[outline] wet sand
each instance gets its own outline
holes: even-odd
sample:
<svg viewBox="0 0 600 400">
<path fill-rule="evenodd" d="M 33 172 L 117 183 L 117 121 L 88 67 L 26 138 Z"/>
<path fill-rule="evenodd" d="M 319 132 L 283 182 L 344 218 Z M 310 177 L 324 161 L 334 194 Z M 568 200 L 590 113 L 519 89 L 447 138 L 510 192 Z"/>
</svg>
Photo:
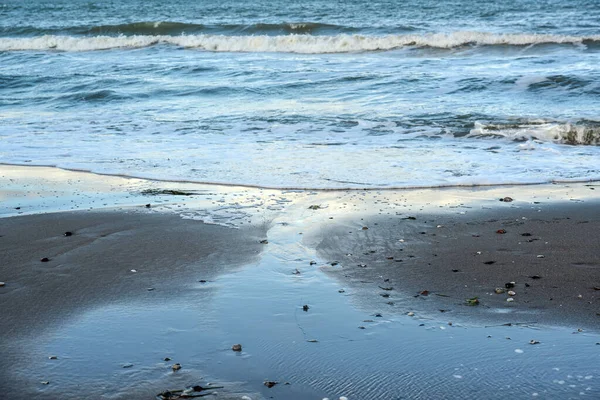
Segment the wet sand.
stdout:
<svg viewBox="0 0 600 400">
<path fill-rule="evenodd" d="M 220 398 L 336 399 L 343 394 L 353 399 L 446 398 L 525 398 L 535 393 L 554 398 L 570 398 L 580 393 L 599 394 L 597 352 L 600 347 L 599 287 L 600 283 L 600 211 L 595 185 L 555 186 L 377 192 L 297 192 L 145 182 L 48 169 L 2 167 L 12 186 L 3 192 L 0 224 L 0 294 L 0 378 L 2 394 L 13 399 L 74 399 L 81 398 L 148 399 L 165 390 L 216 381 L 226 387 L 218 393 Z M 198 197 L 144 196 L 137 192 L 164 188 L 190 190 L 207 194 Z M 496 287 L 517 292 L 509 303 L 507 293 L 493 293 Z M 516 197 L 514 202 L 498 202 L 499 193 Z M 183 218 L 196 217 L 227 226 L 214 225 Z M 280 382 L 272 389 L 263 386 L 264 379 Z M 230 345 L 242 342 L 243 352 L 233 352 Z M 172 373 L 170 366 L 180 361 L 184 369 Z M 86 211 L 59 211 L 74 208 L 101 207 Z M 465 300 L 478 297 L 479 305 L 469 306 Z"/>
<path fill-rule="evenodd" d="M 372 302 L 388 312 L 412 312 L 449 320 L 471 320 L 475 323 L 500 324 L 558 325 L 574 329 L 600 329 L 600 203 L 596 201 L 584 202 L 566 201 L 515 208 L 509 203 L 501 202 L 484 210 L 450 209 L 437 215 L 419 211 L 387 217 L 380 216 L 350 219 L 341 224 L 331 224 L 315 237 L 308 239 L 324 259 L 338 264 L 325 270 L 360 291 L 364 300 Z M 479 301 L 473 306 L 466 300 L 475 298 Z"/>
<path fill-rule="evenodd" d="M 13 374 L 18 370 L 27 375 L 27 364 L 48 358 L 49 354 L 33 354 L 29 343 L 43 338 L 66 322 L 92 310 L 113 305 L 125 309 L 130 305 L 141 302 L 150 307 L 180 299 L 182 303 L 199 300 L 196 287 L 200 281 L 211 281 L 221 274 L 256 260 L 263 247 L 260 243 L 266 233 L 262 228 L 233 229 L 180 218 L 176 215 L 150 214 L 141 210 L 117 211 L 79 211 L 5 218 L 0 221 L 0 276 L 5 284 L 0 290 L 0 354 L 0 380 L 5 398 L 34 398 L 35 392 L 31 393 L 31 382 L 20 382 Z M 133 390 L 128 394 L 134 398 L 152 398 L 163 386 L 157 381 L 151 388 L 143 388 L 141 393 Z M 46 394 L 37 392 L 38 398 L 52 398 L 56 393 Z M 171 363 L 164 363 L 167 368 Z"/>
</svg>

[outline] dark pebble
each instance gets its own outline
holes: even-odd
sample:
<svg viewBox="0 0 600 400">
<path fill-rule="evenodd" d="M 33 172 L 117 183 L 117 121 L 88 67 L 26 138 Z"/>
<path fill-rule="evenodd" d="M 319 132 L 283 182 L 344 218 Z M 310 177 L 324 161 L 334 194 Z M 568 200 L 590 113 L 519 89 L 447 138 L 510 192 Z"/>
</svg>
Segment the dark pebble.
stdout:
<svg viewBox="0 0 600 400">
<path fill-rule="evenodd" d="M 64 236 L 67 237 L 74 235 L 73 234 L 72 232 L 68 231 L 64 233 Z"/>
<path fill-rule="evenodd" d="M 50 260 L 49 258 L 45 257 L 40 260 L 42 262 L 49 262 Z"/>
<path fill-rule="evenodd" d="M 305 311 L 305 312 L 309 310 L 309 306 L 307 305 L 303 305 L 303 311 Z"/>
</svg>

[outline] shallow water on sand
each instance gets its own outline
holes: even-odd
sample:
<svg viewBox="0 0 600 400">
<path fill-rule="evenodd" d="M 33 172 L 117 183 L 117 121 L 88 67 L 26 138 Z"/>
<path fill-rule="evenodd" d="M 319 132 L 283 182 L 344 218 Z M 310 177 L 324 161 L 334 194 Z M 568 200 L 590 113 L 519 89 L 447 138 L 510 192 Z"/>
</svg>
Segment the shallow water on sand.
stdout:
<svg viewBox="0 0 600 400">
<path fill-rule="evenodd" d="M 82 394 L 93 397 L 103 395 L 109 398 L 137 398 L 135 393 L 150 393 L 160 381 L 165 389 L 213 381 L 225 382 L 226 391 L 258 398 L 278 397 L 296 399 L 344 396 L 356 399 L 447 398 L 456 399 L 474 396 L 491 399 L 540 397 L 545 398 L 594 398 L 600 395 L 600 371 L 595 343 L 600 339 L 597 334 L 561 329 L 541 329 L 534 326 L 481 327 L 428 318 L 406 316 L 358 303 L 351 289 L 339 294 L 340 283 L 324 275 L 320 270 L 307 264 L 315 255 L 301 246 L 296 231 L 302 223 L 291 226 L 277 225 L 269 231 L 269 243 L 258 262 L 206 283 L 190 283 L 181 287 L 157 289 L 181 291 L 181 295 L 165 303 L 116 304 L 86 312 L 46 335 L 33 346 L 32 354 L 58 356 L 58 360 L 31 364 L 14 372 L 53 382 L 39 393 L 41 398 L 59 393 L 69 398 Z M 261 384 L 266 380 L 279 381 L 279 385 L 269 390 Z M 241 343 L 244 351 L 235 354 L 230 348 L 233 343 Z M 169 366 L 177 361 L 184 369 L 173 374 Z M 528 344 L 532 338 L 541 342 L 536 345 Z M 311 307 L 306 312 L 301 308 L 305 303 Z M 297 268 L 302 275 L 291 274 Z"/>
<path fill-rule="evenodd" d="M 212 277 L 203 276 L 203 260 L 197 261 L 197 272 L 182 282 L 170 280 L 169 274 L 155 284 L 153 292 L 142 288 L 144 301 L 114 299 L 109 304 L 74 312 L 57 325 L 49 326 L 33 339 L 24 338 L 13 345 L 22 355 L 10 369 L 20 386 L 17 393 L 26 393 L 31 398 L 92 398 L 127 399 L 148 398 L 164 390 L 214 382 L 226 388 L 217 390 L 222 398 L 270 398 L 300 399 L 347 396 L 351 399 L 453 398 L 594 398 L 600 396 L 600 369 L 598 361 L 599 333 L 533 325 L 485 327 L 469 318 L 444 318 L 417 312 L 415 316 L 406 316 L 407 309 L 368 300 L 359 290 L 325 272 L 334 267 L 319 258 L 308 236 L 321 228 L 330 218 L 341 219 L 349 213 L 407 212 L 416 209 L 458 214 L 497 203 L 500 196 L 511 193 L 511 188 L 452 191 L 426 190 L 395 192 L 286 192 L 241 188 L 223 188 L 184 184 L 130 180 L 77 173 L 39 168 L 28 178 L 24 168 L 3 167 L 18 172 L 17 177 L 5 171 L 2 181 L 16 186 L 3 200 L 2 216 L 81 207 L 103 208 L 98 199 L 111 205 L 138 205 L 127 212 L 170 212 L 238 227 L 248 223 L 269 225 L 266 244 L 257 260 Z M 533 200 L 580 199 L 592 192 L 585 184 L 533 187 L 508 207 L 528 207 Z M 203 195 L 180 198 L 172 195 L 146 197 L 139 192 L 166 188 L 199 192 Z M 143 265 L 129 275 L 132 280 L 144 273 Z M 265 379 L 280 382 L 270 390 L 263 385 Z M 230 346 L 241 342 L 244 351 L 235 354 Z M 173 373 L 170 366 L 181 362 L 182 370 Z M 150 209 L 142 206 L 147 200 L 153 202 Z M 322 210 L 310 210 L 309 205 L 319 205 Z M 39 193 L 56 193 L 54 198 Z"/>
</svg>

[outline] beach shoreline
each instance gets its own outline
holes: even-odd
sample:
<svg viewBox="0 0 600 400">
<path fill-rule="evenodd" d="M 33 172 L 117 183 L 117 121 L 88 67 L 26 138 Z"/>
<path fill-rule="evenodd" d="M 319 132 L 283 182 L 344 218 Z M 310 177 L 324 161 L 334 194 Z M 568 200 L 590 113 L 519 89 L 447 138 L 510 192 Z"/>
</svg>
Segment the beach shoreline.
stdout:
<svg viewBox="0 0 600 400">
<path fill-rule="evenodd" d="M 0 243 L 1 319 L 2 381 L 11 383 L 4 393 L 44 399 L 63 391 L 65 398 L 75 398 L 76 386 L 91 379 L 68 364 L 87 365 L 95 360 L 78 360 L 79 347 L 70 348 L 62 338 L 66 335 L 79 342 L 90 315 L 111 327 L 99 345 L 107 346 L 120 335 L 119 318 L 144 320 L 147 309 L 170 307 L 150 316 L 166 329 L 143 341 L 159 340 L 156 348 L 133 347 L 150 367 L 138 378 L 120 374 L 112 376 L 121 387 L 114 398 L 147 398 L 174 384 L 184 386 L 197 376 L 208 374 L 198 366 L 186 375 L 173 373 L 164 358 L 177 352 L 161 338 L 188 317 L 168 318 L 198 304 L 225 303 L 202 318 L 219 333 L 197 331 L 222 347 L 215 358 L 201 362 L 214 368 L 209 375 L 229 384 L 222 398 L 266 398 L 274 393 L 283 398 L 298 399 L 325 396 L 327 387 L 301 382 L 295 369 L 289 366 L 290 387 L 267 388 L 246 369 L 252 364 L 265 380 L 270 359 L 248 358 L 246 366 L 229 373 L 234 332 L 255 320 L 277 329 L 281 315 L 288 315 L 297 343 L 310 346 L 319 334 L 307 335 L 296 314 L 332 321 L 312 331 L 335 336 L 336 324 L 353 324 L 346 315 L 363 314 L 366 328 L 380 317 L 399 328 L 407 324 L 417 329 L 441 325 L 462 329 L 512 325 L 530 328 L 550 334 L 565 330 L 596 338 L 600 324 L 600 264 L 597 232 L 600 225 L 599 203 L 595 185 L 570 184 L 520 188 L 449 189 L 391 192 L 288 192 L 241 188 L 206 188 L 201 185 L 133 181 L 51 169 L 36 169 L 31 178 L 22 173 L 26 167 L 1 166 L 3 207 Z M 189 190 L 209 196 L 140 195 L 147 187 Z M 36 343 L 62 351 L 60 368 L 53 368 Z M 282 338 L 274 332 L 268 340 L 252 334 L 249 328 L 245 342 L 257 339 L 265 352 Z M 109 366 L 97 367 L 99 375 L 128 364 L 114 348 Z M 294 308 L 280 310 L 274 301 L 287 295 Z M 104 394 L 102 379 L 89 385 L 90 394 Z M 191 209 L 205 209 L 199 222 L 189 217 Z M 80 211 L 69 211 L 74 198 L 80 203 Z M 278 294 L 262 296 L 261 285 Z M 198 361 L 183 358 L 184 369 Z M 466 300 L 478 297 L 478 305 L 469 306 Z M 500 202 L 500 193 L 514 197 Z M 55 197 L 45 195 L 54 187 Z M 100 354 L 90 353 L 99 360 L 105 360 Z M 506 292 L 494 294 L 495 287 Z"/>
</svg>

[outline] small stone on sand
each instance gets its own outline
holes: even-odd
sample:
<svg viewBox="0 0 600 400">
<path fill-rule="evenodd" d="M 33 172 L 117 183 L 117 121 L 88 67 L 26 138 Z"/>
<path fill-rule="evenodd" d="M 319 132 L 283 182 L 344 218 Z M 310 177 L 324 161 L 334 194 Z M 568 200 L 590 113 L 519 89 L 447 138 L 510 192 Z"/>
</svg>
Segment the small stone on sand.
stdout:
<svg viewBox="0 0 600 400">
<path fill-rule="evenodd" d="M 232 346 L 232 350 L 238 352 L 242 351 L 242 347 L 241 344 L 235 344 Z"/>
<path fill-rule="evenodd" d="M 171 366 L 173 367 L 171 367 L 173 371 L 177 371 L 181 369 L 183 367 L 178 363 L 175 364 Z"/>
</svg>

